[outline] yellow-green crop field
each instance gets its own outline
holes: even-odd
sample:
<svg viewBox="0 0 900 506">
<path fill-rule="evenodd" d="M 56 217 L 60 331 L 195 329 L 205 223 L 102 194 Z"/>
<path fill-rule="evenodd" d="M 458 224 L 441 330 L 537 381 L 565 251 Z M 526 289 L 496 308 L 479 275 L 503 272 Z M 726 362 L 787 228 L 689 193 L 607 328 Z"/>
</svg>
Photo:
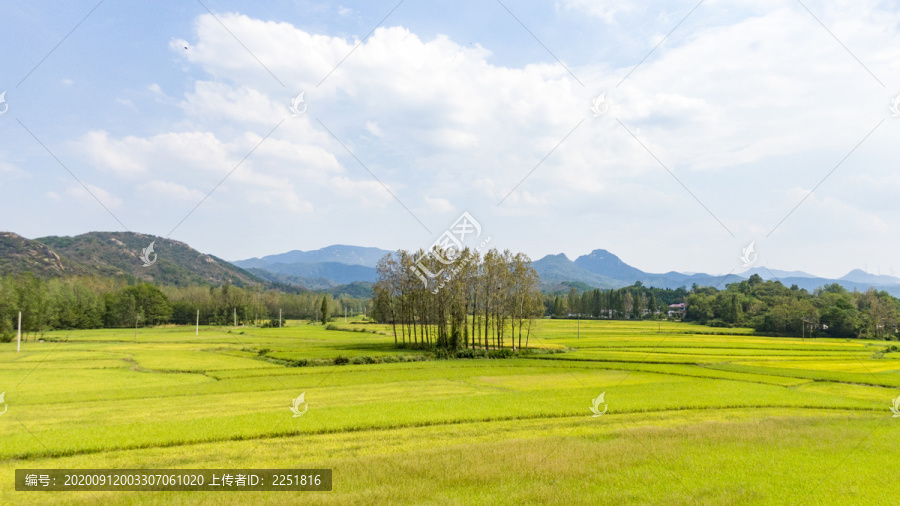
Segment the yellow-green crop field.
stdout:
<svg viewBox="0 0 900 506">
<path fill-rule="evenodd" d="M 712 328 L 675 322 L 540 321 L 528 344 L 539 351 L 514 358 L 433 360 L 420 350 L 397 350 L 385 326 L 339 320 L 337 331 L 295 320 L 282 329 L 202 327 L 197 337 L 193 327 L 55 332 L 23 342 L 19 353 L 14 342 L 0 344 L 0 391 L 5 392 L 0 425 L 0 504 L 627 504 L 897 504 L 900 420 L 889 408 L 900 393 L 900 352 L 883 351 L 891 343 L 857 340 L 756 337 L 749 330 Z M 113 469 L 150 468 L 333 468 L 334 484 L 331 492 L 15 492 L 13 471 L 18 468 Z M 303 392 L 308 410 L 294 417 L 290 403 Z M 589 409 L 603 393 L 600 417 Z M 337 357 L 348 357 L 347 365 L 328 365 Z"/>
</svg>

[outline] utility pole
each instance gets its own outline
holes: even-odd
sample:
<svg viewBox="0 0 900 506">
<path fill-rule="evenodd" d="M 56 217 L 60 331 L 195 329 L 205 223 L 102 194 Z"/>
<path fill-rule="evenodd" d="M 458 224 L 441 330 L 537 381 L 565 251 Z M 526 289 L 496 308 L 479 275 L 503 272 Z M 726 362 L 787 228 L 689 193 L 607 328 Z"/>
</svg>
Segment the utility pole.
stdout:
<svg viewBox="0 0 900 506">
<path fill-rule="evenodd" d="M 283 327 L 282 326 L 282 310 L 280 307 L 279 312 L 279 328 Z"/>
<path fill-rule="evenodd" d="M 136 315 L 135 332 L 134 341 L 137 342 L 137 331 L 138 325 L 139 315 Z"/>
<path fill-rule="evenodd" d="M 577 327 L 577 338 L 580 339 L 580 313 L 578 314 Z"/>
<path fill-rule="evenodd" d="M 17 345 L 17 352 L 21 351 L 20 350 L 21 336 L 21 329 L 22 315 L 21 311 L 19 311 L 18 316 L 18 324 Z"/>
<path fill-rule="evenodd" d="M 235 329 L 237 327 L 236 318 L 236 307 L 234 309 L 233 307 L 234 324 Z"/>
<path fill-rule="evenodd" d="M 199 336 L 199 316 L 200 312 L 201 311 L 197 310 L 196 323 L 196 330 L 195 335 L 198 336 Z"/>
</svg>

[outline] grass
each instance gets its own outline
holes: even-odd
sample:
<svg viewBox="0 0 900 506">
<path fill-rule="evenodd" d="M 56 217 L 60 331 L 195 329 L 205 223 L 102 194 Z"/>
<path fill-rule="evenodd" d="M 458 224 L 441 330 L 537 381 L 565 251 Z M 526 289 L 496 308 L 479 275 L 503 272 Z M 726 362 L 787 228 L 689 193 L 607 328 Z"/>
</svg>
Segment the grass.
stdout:
<svg viewBox="0 0 900 506">
<path fill-rule="evenodd" d="M 297 502 L 294 493 L 92 492 L 25 493 L 12 490 L 15 468 L 334 468 L 334 491 L 302 493 L 304 502 L 328 504 L 410 503 L 443 504 L 603 503 L 628 504 L 891 504 L 890 473 L 899 421 L 888 409 L 900 386 L 900 352 L 871 357 L 884 342 L 759 337 L 744 329 L 722 329 L 677 323 L 542 320 L 529 345 L 566 353 L 542 353 L 501 360 L 468 359 L 352 364 L 354 357 L 417 358 L 423 351 L 395 349 L 385 326 L 335 323 L 338 331 L 296 321 L 281 329 L 228 328 L 175 328 L 103 330 L 48 333 L 42 342 L 27 340 L 17 354 L 14 343 L 0 344 L 0 384 L 9 410 L 0 417 L 0 503 L 229 504 Z M 347 357 L 351 364 L 288 368 L 286 361 L 306 360 L 332 363 L 335 357 Z M 291 417 L 290 401 L 303 391 L 310 410 L 300 418 Z M 591 417 L 591 400 L 604 392 L 608 410 L 602 417 Z M 340 330 L 361 327 L 376 333 Z"/>
</svg>

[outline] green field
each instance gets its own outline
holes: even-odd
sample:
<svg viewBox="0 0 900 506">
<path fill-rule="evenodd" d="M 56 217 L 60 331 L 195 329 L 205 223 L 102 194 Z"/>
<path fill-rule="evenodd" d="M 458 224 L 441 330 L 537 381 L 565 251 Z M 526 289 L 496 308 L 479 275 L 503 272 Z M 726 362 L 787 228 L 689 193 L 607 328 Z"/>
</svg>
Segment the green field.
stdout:
<svg viewBox="0 0 900 506">
<path fill-rule="evenodd" d="M 888 408 L 900 392 L 900 352 L 877 353 L 886 342 L 756 337 L 749 331 L 673 323 L 542 320 L 529 346 L 562 353 L 533 353 L 510 359 L 426 360 L 422 351 L 395 349 L 385 327 L 337 322 L 341 328 L 376 330 L 353 333 L 295 321 L 283 329 L 225 328 L 163 328 L 51 332 L 41 341 L 27 340 L 18 354 L 13 343 L 0 344 L 0 386 L 9 410 L 0 417 L 0 503 L 225 504 L 278 503 L 371 504 L 375 503 L 466 504 L 895 504 L 892 486 L 900 453 L 895 446 L 900 423 Z M 15 468 L 333 468 L 335 485 L 332 492 L 14 492 Z M 385 363 L 324 365 L 338 357 L 369 357 Z M 290 401 L 304 391 L 308 412 L 293 418 Z M 605 392 L 606 414 L 593 417 L 591 400 Z M 305 359 L 311 366 L 291 366 Z"/>
</svg>

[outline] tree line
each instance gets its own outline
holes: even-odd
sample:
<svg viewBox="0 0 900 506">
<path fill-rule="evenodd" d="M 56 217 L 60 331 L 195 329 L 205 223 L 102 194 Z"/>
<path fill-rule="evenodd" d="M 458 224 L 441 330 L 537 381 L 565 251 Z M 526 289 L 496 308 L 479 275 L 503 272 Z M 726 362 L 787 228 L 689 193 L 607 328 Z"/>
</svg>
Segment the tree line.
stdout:
<svg viewBox="0 0 900 506">
<path fill-rule="evenodd" d="M 200 311 L 200 323 L 207 325 L 253 324 L 267 326 L 277 325 L 279 314 L 285 319 L 326 320 L 344 313 L 353 314 L 371 312 L 371 300 L 343 297 L 335 300 L 330 294 L 309 292 L 285 293 L 280 291 L 238 287 L 227 284 L 218 287 L 206 286 L 158 286 L 146 283 L 129 284 L 129 280 L 94 276 L 42 279 L 27 273 L 0 277 L 0 340 L 8 340 L 15 336 L 18 323 L 18 313 L 22 311 L 22 329 L 25 334 L 55 330 L 134 327 L 167 324 L 194 324 Z"/>
<path fill-rule="evenodd" d="M 326 322 L 335 315 L 364 313 L 392 326 L 397 346 L 502 349 L 509 344 L 516 349 L 526 345 L 539 316 L 628 319 L 664 318 L 669 304 L 685 302 L 684 320 L 722 327 L 740 326 L 778 335 L 900 339 L 900 301 L 886 292 L 871 289 L 865 292 L 848 291 L 836 283 L 811 291 L 754 276 L 720 290 L 710 287 L 663 289 L 636 285 L 612 290 L 591 289 L 580 292 L 574 287 L 568 293 L 542 294 L 538 288 L 538 277 L 526 255 L 492 250 L 484 254 L 466 249 L 449 265 L 439 256 L 401 251 L 385 256 L 379 263 L 374 300 L 308 292 L 293 293 L 231 286 L 163 286 L 95 276 L 41 279 L 29 273 L 0 277 L 0 341 L 15 336 L 18 312 L 22 311 L 22 327 L 25 334 L 60 329 L 90 329 L 195 323 L 198 309 L 203 325 L 276 325 L 280 310 L 283 319 L 306 319 Z M 424 268 L 432 277 L 422 276 Z"/>
<path fill-rule="evenodd" d="M 819 288 L 811 292 L 793 285 L 789 288 L 777 281 L 763 281 L 759 275 L 753 275 L 747 280 L 727 285 L 725 290 L 719 291 L 713 288 L 694 287 L 685 300 L 685 320 L 716 326 L 738 326 L 751 327 L 761 332 L 795 336 L 817 336 L 851 338 L 869 338 L 888 339 L 897 338 L 900 321 L 900 301 L 886 292 L 870 289 L 864 292 L 849 291 L 836 283 Z"/>
<path fill-rule="evenodd" d="M 503 349 L 509 343 L 514 350 L 527 345 L 536 318 L 544 313 L 538 276 L 526 254 L 492 249 L 482 255 L 479 251 L 466 248 L 455 253 L 451 262 L 447 252 L 436 249 L 427 255 L 421 249 L 415 254 L 402 250 L 384 256 L 377 265 L 377 281 L 374 287 L 374 315 L 377 321 L 391 325 L 397 347 L 414 347 Z"/>
<path fill-rule="evenodd" d="M 835 282 L 810 292 L 795 285 L 787 287 L 777 280 L 764 281 L 758 274 L 748 279 L 726 285 L 724 290 L 693 285 L 690 291 L 683 287 L 675 289 L 647 288 L 639 282 L 632 286 L 608 290 L 590 289 L 580 292 L 572 287 L 568 293 L 545 294 L 544 298 L 545 314 L 552 317 L 563 318 L 645 319 L 666 318 L 669 304 L 685 302 L 685 310 L 681 320 L 719 327 L 749 327 L 761 333 L 777 335 L 857 338 L 900 339 L 900 301 L 886 292 L 870 289 L 864 292 L 847 290 Z"/>
<path fill-rule="evenodd" d="M 577 288 L 572 287 L 566 296 L 561 293 L 544 295 L 545 314 L 552 317 L 563 318 L 574 316 L 583 318 L 628 319 L 656 318 L 666 314 L 668 305 L 684 301 L 688 292 L 685 288 L 669 289 L 646 287 L 639 281 L 632 286 L 610 290 L 592 289 L 583 290 L 579 295 Z"/>
</svg>

